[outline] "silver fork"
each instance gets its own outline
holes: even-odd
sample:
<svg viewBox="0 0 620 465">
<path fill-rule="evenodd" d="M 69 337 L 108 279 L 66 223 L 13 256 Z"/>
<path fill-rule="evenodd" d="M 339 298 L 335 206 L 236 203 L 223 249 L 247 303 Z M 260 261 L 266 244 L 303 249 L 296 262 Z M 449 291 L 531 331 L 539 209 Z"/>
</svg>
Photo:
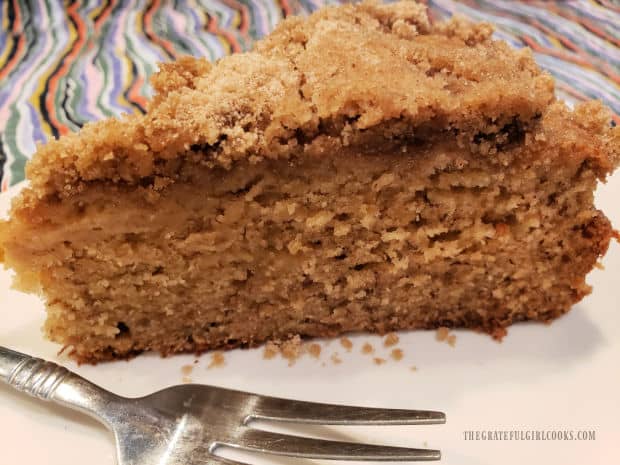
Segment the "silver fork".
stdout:
<svg viewBox="0 0 620 465">
<path fill-rule="evenodd" d="M 104 423 L 114 434 L 119 465 L 195 465 L 202 464 L 225 465 L 241 465 L 237 462 L 215 455 L 218 448 L 225 446 L 263 453 L 305 458 L 371 461 L 428 461 L 440 459 L 440 451 L 343 442 L 288 435 L 250 428 L 253 420 L 326 425 L 424 425 L 445 423 L 445 415 L 441 412 L 342 406 L 276 398 L 205 385 L 183 385 L 170 387 L 141 398 L 125 398 L 104 390 L 65 368 L 54 363 L 29 356 L 0 346 L 0 379 L 18 390 L 44 400 L 54 402 L 90 415 Z"/>
</svg>

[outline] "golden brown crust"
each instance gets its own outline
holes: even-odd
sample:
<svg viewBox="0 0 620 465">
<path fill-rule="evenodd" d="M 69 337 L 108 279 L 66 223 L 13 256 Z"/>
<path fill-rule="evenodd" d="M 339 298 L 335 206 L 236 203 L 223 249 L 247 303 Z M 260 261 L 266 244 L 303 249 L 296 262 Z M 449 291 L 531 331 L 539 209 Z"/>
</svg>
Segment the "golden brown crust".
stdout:
<svg viewBox="0 0 620 465">
<path fill-rule="evenodd" d="M 306 19 L 292 18 L 285 21 L 252 52 L 230 56 L 213 65 L 203 60 L 187 58 L 163 66 L 152 82 L 157 94 L 145 115 L 132 115 L 86 125 L 81 131 L 41 146 L 26 171 L 33 190 L 29 195 L 39 198 L 52 194 L 70 195 L 92 179 L 134 183 L 140 179 L 156 174 L 159 166 L 169 160 L 181 159 L 194 147 L 201 147 L 205 163 L 227 167 L 237 160 L 289 157 L 312 151 L 316 139 L 334 137 L 324 132 L 336 120 L 340 127 L 355 133 L 393 120 L 410 129 L 426 125 L 473 135 L 516 118 L 526 122 L 542 112 L 553 99 L 553 82 L 535 64 L 529 51 L 513 51 L 505 43 L 491 40 L 492 28 L 486 24 L 472 25 L 459 18 L 433 26 L 429 25 L 424 7 L 410 2 L 382 5 L 371 1 L 360 4 L 323 9 Z"/>
<path fill-rule="evenodd" d="M 152 82 L 157 93 L 145 115 L 99 122 L 41 148 L 27 169 L 31 185 L 16 201 L 10 222 L 0 224 L 0 258 L 16 269 L 22 289 L 41 286 L 48 301 L 47 336 L 72 348 L 72 357 L 89 362 L 133 356 L 143 350 L 159 350 L 162 354 L 255 345 L 272 338 L 327 336 L 362 330 L 385 333 L 391 330 L 458 326 L 477 329 L 501 338 L 509 324 L 523 320 L 551 321 L 591 291 L 583 279 L 617 233 L 592 204 L 591 190 L 620 162 L 620 128 L 609 128 L 609 113 L 598 101 L 571 109 L 553 100 L 551 79 L 540 72 L 528 52 L 516 52 L 491 39 L 491 26 L 470 24 L 458 18 L 431 27 L 421 6 L 404 2 L 387 5 L 369 2 L 324 10 L 306 20 L 294 18 L 283 23 L 251 53 L 226 58 L 215 65 L 189 57 L 163 66 Z M 347 199 L 334 206 L 322 199 Z M 207 310 L 203 293 L 214 302 Z M 273 302 L 286 302 L 285 313 Z M 282 286 L 274 292 L 274 275 Z M 525 276 L 518 263 L 528 263 Z"/>
</svg>

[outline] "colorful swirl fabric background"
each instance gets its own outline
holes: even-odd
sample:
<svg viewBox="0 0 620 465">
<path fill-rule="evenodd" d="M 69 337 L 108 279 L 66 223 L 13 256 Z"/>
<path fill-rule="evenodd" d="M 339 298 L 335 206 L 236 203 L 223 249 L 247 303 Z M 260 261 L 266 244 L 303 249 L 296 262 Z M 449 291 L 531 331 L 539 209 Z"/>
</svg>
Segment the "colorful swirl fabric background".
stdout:
<svg viewBox="0 0 620 465">
<path fill-rule="evenodd" d="M 250 48 L 253 41 L 269 32 L 283 17 L 294 14 L 307 14 L 325 4 L 338 2 L 331 0 L 0 0 L 0 184 L 2 192 L 23 179 L 25 163 L 35 150 L 36 144 L 78 129 L 87 122 L 127 112 L 143 111 L 150 93 L 148 78 L 157 68 L 157 63 L 190 54 L 215 60 L 224 55 Z M 515 47 L 531 46 L 539 63 L 556 77 L 559 97 L 572 102 L 592 98 L 601 99 L 616 112 L 615 121 L 620 122 L 620 3 L 616 0 L 542 1 L 474 0 L 426 0 L 433 21 L 458 13 L 476 20 L 491 21 L 498 26 L 496 37 L 506 40 Z"/>
</svg>

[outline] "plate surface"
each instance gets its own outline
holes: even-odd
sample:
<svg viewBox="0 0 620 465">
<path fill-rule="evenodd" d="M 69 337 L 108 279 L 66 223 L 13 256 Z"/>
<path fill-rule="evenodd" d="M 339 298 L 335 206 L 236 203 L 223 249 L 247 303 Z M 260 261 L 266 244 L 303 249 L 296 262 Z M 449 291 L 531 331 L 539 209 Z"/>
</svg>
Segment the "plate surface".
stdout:
<svg viewBox="0 0 620 465">
<path fill-rule="evenodd" d="M 318 360 L 305 354 L 291 366 L 281 358 L 264 360 L 262 349 L 227 351 L 224 366 L 208 368 L 211 358 L 207 353 L 198 358 L 186 355 L 164 359 L 147 354 L 130 361 L 79 367 L 63 356 L 56 355 L 60 347 L 44 339 L 40 331 L 44 318 L 44 306 L 38 298 L 10 290 L 11 273 L 0 270 L 0 344 L 63 364 L 96 383 L 121 395 L 136 396 L 188 380 L 279 396 L 326 402 L 400 408 L 425 408 L 443 410 L 449 419 L 447 425 L 422 427 L 332 428 L 338 439 L 442 449 L 445 465 L 598 464 L 620 464 L 620 403 L 617 396 L 620 391 L 620 286 L 620 246 L 613 242 L 603 262 L 606 271 L 595 269 L 587 279 L 595 290 L 568 314 L 551 325 L 525 324 L 514 326 L 501 344 L 484 335 L 457 330 L 455 347 L 436 340 L 434 332 L 400 333 L 398 346 L 404 353 L 402 361 L 393 360 L 381 337 L 362 335 L 350 336 L 353 346 L 349 352 L 337 340 L 319 341 L 323 349 Z M 92 420 L 62 408 L 31 399 L 0 384 L 0 436 L 2 464 L 111 465 L 115 463 L 112 436 Z M 595 431 L 595 439 L 586 441 L 467 440 L 465 431 L 494 430 Z M 598 189 L 597 206 L 605 211 L 615 225 L 620 227 L 620 174 Z M 303 463 L 280 457 L 253 458 L 251 463 Z M 16 188 L 0 196 L 0 217 L 4 215 Z M 367 341 L 376 349 L 373 355 L 362 354 L 361 347 Z M 313 428 L 305 432 L 324 436 L 326 429 Z M 373 362 L 374 356 L 388 360 L 380 366 Z M 277 430 L 301 432 L 291 427 Z M 243 458 L 238 452 L 229 457 Z"/>
</svg>

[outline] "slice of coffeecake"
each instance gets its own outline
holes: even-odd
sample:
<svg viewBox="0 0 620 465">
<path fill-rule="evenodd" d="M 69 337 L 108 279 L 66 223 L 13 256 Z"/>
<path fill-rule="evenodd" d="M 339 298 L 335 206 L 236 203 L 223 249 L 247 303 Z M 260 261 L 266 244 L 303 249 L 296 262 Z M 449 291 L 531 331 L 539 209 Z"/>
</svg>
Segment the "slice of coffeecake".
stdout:
<svg viewBox="0 0 620 465">
<path fill-rule="evenodd" d="M 550 320 L 562 314 L 590 291 L 584 279 L 615 234 L 608 221 L 593 205 L 593 189 L 619 164 L 620 128 L 610 128 L 610 114 L 598 103 L 586 103 L 571 110 L 554 100 L 552 79 L 538 69 L 528 50 L 516 51 L 491 38 L 492 27 L 457 19 L 430 26 L 424 8 L 414 3 L 379 4 L 367 2 L 322 10 L 306 19 L 289 18 L 251 52 L 222 59 L 215 64 L 192 58 L 164 65 L 152 81 L 156 94 L 146 114 L 99 122 L 39 148 L 27 170 L 30 183 L 14 203 L 9 221 L 0 224 L 0 258 L 17 272 L 18 287 L 42 293 L 48 308 L 46 335 L 69 348 L 77 360 L 93 362 L 154 350 L 165 354 L 253 344 L 296 336 L 328 336 L 346 332 L 458 326 L 479 329 L 500 336 L 508 324 L 524 320 Z"/>
</svg>

